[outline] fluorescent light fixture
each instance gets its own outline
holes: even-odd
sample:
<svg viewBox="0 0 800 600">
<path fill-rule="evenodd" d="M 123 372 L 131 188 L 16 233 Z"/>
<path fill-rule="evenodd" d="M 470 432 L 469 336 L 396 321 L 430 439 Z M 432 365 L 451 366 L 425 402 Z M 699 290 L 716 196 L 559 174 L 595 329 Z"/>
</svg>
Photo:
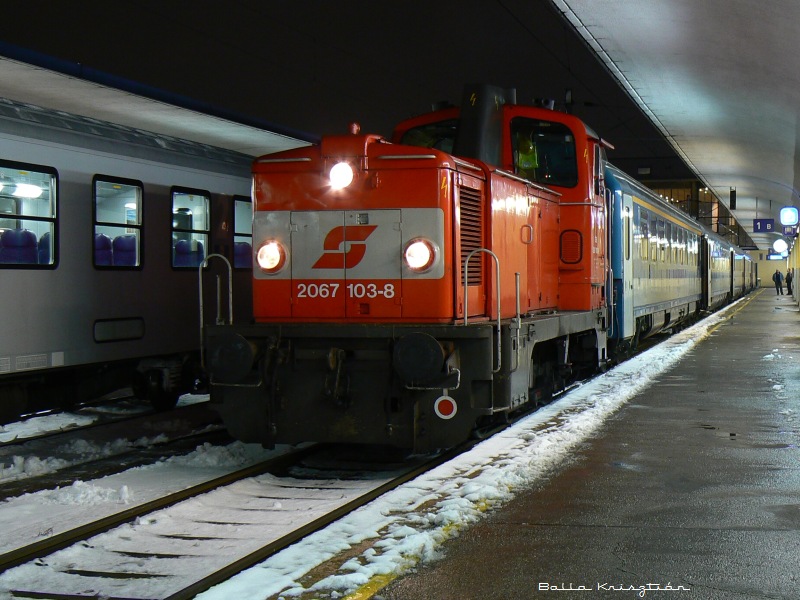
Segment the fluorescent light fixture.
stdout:
<svg viewBox="0 0 800 600">
<path fill-rule="evenodd" d="M 42 195 L 42 188 L 38 186 L 33 184 L 23 183 L 17 183 L 14 191 L 13 195 L 17 197 L 32 199 L 37 198 Z"/>
</svg>

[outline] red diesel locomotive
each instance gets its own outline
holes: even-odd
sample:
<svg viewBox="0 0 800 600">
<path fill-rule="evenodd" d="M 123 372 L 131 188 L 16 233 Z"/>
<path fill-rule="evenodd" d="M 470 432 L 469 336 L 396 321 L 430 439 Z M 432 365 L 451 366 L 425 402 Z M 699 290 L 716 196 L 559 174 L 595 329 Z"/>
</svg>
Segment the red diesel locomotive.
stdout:
<svg viewBox="0 0 800 600">
<path fill-rule="evenodd" d="M 203 345 L 212 399 L 235 438 L 266 445 L 307 441 L 383 444 L 421 452 L 454 445 L 472 433 L 505 421 L 510 412 L 545 400 L 572 379 L 607 362 L 607 208 L 603 178 L 604 142 L 575 117 L 539 107 L 516 105 L 513 90 L 468 85 L 461 108 L 447 108 L 401 123 L 390 142 L 379 136 L 361 134 L 354 125 L 349 135 L 326 137 L 317 145 L 261 157 L 253 164 L 254 323 L 206 326 Z"/>
</svg>

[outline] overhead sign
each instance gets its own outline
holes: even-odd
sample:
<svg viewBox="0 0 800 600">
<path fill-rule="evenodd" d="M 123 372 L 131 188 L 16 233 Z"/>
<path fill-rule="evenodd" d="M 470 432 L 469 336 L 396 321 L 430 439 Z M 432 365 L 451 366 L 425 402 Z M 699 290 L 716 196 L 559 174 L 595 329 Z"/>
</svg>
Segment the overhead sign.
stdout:
<svg viewBox="0 0 800 600">
<path fill-rule="evenodd" d="M 797 237 L 798 232 L 797 230 L 797 226 L 792 226 L 784 225 L 783 228 L 783 235 L 787 237 Z"/>
<path fill-rule="evenodd" d="M 756 233 L 775 232 L 775 223 L 774 219 L 753 219 L 753 231 Z"/>
</svg>

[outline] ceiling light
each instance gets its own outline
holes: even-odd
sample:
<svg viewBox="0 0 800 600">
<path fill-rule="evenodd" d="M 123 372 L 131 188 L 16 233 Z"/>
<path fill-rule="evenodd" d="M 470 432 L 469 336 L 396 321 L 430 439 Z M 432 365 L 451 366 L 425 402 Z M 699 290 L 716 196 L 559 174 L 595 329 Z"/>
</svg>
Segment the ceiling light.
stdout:
<svg viewBox="0 0 800 600">
<path fill-rule="evenodd" d="M 33 184 L 23 183 L 17 183 L 15 189 L 13 193 L 14 196 L 22 198 L 30 198 L 28 199 L 38 198 L 42 193 L 42 188 L 38 186 Z"/>
</svg>

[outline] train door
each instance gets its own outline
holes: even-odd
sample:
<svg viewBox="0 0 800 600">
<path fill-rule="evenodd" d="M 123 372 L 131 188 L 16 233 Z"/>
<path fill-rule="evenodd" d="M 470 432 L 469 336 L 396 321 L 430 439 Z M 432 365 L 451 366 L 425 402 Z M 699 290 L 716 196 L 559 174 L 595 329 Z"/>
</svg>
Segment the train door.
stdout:
<svg viewBox="0 0 800 600">
<path fill-rule="evenodd" d="M 615 279 L 619 284 L 615 290 L 618 314 L 614 317 L 620 330 L 618 337 L 622 339 L 632 338 L 635 332 L 634 304 L 633 299 L 634 294 L 633 251 L 633 234 L 634 224 L 633 213 L 634 209 L 632 196 L 628 194 L 622 194 L 621 212 L 622 260 L 621 273 L 615 274 Z"/>
<path fill-rule="evenodd" d="M 712 282 L 711 253 L 710 242 L 706 235 L 702 235 L 700 241 L 700 255 L 702 290 L 702 296 L 705 304 L 704 308 L 708 309 L 712 304 Z"/>
</svg>

